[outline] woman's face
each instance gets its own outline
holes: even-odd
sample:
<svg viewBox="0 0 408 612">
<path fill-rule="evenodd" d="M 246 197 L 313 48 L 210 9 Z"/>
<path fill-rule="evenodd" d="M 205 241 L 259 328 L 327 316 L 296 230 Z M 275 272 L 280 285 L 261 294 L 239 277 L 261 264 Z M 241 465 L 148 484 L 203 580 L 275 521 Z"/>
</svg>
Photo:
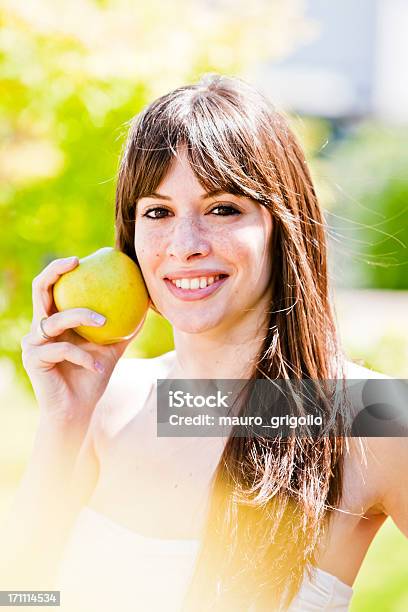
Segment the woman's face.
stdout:
<svg viewBox="0 0 408 612">
<path fill-rule="evenodd" d="M 256 310 L 269 303 L 270 297 L 268 293 L 271 270 L 271 243 L 272 221 L 268 210 L 249 198 L 223 193 L 208 195 L 197 180 L 183 152 L 173 163 L 155 193 L 139 199 L 136 209 L 135 234 L 135 251 L 152 301 L 156 308 L 176 329 L 189 333 L 198 333 L 217 328 L 224 329 L 237 324 L 249 309 Z M 169 278 L 185 279 L 180 287 L 174 286 Z M 212 283 L 210 278 L 222 273 L 228 276 Z M 190 284 L 192 278 L 201 279 L 200 288 L 194 288 L 200 281 L 194 281 Z"/>
</svg>

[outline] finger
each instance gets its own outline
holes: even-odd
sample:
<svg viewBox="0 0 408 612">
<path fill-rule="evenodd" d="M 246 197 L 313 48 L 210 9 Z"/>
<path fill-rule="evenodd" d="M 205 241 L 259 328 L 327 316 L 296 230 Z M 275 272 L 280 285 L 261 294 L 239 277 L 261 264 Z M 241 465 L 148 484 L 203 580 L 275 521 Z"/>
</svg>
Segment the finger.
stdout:
<svg viewBox="0 0 408 612">
<path fill-rule="evenodd" d="M 43 337 L 42 331 L 51 338 L 55 338 L 62 334 L 65 330 L 75 328 L 79 326 L 92 326 L 99 327 L 105 324 L 106 318 L 101 314 L 86 308 L 77 308 L 59 312 L 52 315 L 42 322 L 42 330 L 39 323 L 32 334 L 32 344 L 39 345 L 46 343 L 49 340 Z"/>
<path fill-rule="evenodd" d="M 33 316 L 33 325 L 38 324 L 42 317 L 50 315 L 53 302 L 52 287 L 63 274 L 75 268 L 79 261 L 77 257 L 56 259 L 46 266 L 42 272 L 33 279 L 32 286 Z"/>
<path fill-rule="evenodd" d="M 93 356 L 86 351 L 68 342 L 54 342 L 26 350 L 24 357 L 24 365 L 28 370 L 32 368 L 39 369 L 46 371 L 52 368 L 55 364 L 65 361 L 81 366 L 93 372 L 99 372 L 96 362 Z"/>
</svg>

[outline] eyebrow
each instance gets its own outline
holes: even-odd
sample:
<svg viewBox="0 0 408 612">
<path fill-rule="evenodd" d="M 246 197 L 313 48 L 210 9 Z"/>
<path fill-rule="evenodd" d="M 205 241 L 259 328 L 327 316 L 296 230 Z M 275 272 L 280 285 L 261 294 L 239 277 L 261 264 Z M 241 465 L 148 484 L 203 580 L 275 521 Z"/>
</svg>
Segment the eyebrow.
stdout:
<svg viewBox="0 0 408 612">
<path fill-rule="evenodd" d="M 171 197 L 166 195 L 155 192 L 153 192 L 146 195 L 141 196 L 141 198 L 149 198 L 166 200 L 171 201 L 172 199 Z M 225 193 L 229 193 L 222 189 L 215 189 L 200 196 L 201 201 L 202 200 L 207 199 L 211 197 Z"/>
</svg>

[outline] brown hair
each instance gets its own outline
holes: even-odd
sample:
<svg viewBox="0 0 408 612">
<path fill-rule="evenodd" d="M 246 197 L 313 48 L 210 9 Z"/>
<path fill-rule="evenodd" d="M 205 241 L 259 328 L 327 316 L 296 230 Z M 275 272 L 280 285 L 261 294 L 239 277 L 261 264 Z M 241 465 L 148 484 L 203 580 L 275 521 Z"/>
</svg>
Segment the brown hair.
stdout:
<svg viewBox="0 0 408 612">
<path fill-rule="evenodd" d="M 134 246 L 135 207 L 138 199 L 158 188 L 180 146 L 186 146 L 189 161 L 197 179 L 206 190 L 218 189 L 252 198 L 270 211 L 274 224 L 273 241 L 272 305 L 268 313 L 267 330 L 254 365 L 251 379 L 344 379 L 344 355 L 339 344 L 329 298 L 324 221 L 302 150 L 284 118 L 260 92 L 240 79 L 211 74 L 203 77 L 197 84 L 180 87 L 154 101 L 132 121 L 120 166 L 116 204 L 116 246 L 137 262 Z M 339 436 L 325 436 L 318 439 L 249 436 L 240 437 L 230 434 L 214 476 L 205 529 L 193 576 L 183 609 L 192 612 L 215 610 L 266 610 L 288 605 L 299 589 L 304 573 L 314 564 L 317 547 L 327 526 L 331 509 L 337 506 L 341 500 L 344 440 Z M 330 415 L 337 422 L 342 421 L 340 411 Z"/>
</svg>

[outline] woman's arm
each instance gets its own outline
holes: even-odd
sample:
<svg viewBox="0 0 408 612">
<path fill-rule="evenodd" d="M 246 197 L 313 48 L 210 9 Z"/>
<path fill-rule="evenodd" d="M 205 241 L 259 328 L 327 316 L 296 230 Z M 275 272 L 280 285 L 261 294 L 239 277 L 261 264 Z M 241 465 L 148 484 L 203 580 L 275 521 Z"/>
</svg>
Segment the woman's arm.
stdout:
<svg viewBox="0 0 408 612">
<path fill-rule="evenodd" d="M 129 403 L 129 397 L 135 410 L 139 408 L 146 383 L 150 381 L 146 373 L 146 364 L 150 360 L 138 359 L 123 359 L 118 362 L 103 395 L 96 405 L 88 426 L 75 423 L 71 425 L 40 417 L 32 453 L 26 470 L 5 523 L 0 526 L 0 590 L 51 590 L 55 588 L 55 581 L 61 559 L 73 525 L 82 507 L 88 503 L 98 482 L 100 469 L 98 451 L 99 445 Z"/>
<path fill-rule="evenodd" d="M 402 533 L 408 537 L 408 486 L 407 482 L 408 458 L 408 437 L 373 437 L 366 439 L 369 450 L 368 459 L 373 476 L 373 482 L 375 483 L 376 499 L 373 507 L 378 509 L 383 513 L 390 516 Z M 391 380 L 393 378 L 379 372 L 370 370 L 348 360 L 347 365 L 347 378 L 356 379 L 372 379 Z"/>
<path fill-rule="evenodd" d="M 72 525 L 82 505 L 86 503 L 95 487 L 98 479 L 99 467 L 94 448 L 93 429 L 94 417 L 86 433 L 76 424 L 70 428 L 41 418 L 35 438 L 32 454 L 5 523 L 0 528 L 0 589 L 41 590 L 52 589 L 56 571 Z M 93 416 L 97 413 L 98 405 Z"/>
<path fill-rule="evenodd" d="M 113 401 L 118 385 L 112 385 L 113 373 L 122 354 L 141 328 L 143 321 L 131 337 L 111 345 L 99 345 L 86 341 L 73 331 L 80 325 L 100 326 L 104 321 L 95 320 L 95 312 L 86 308 L 73 308 L 58 312 L 53 299 L 53 286 L 60 277 L 78 265 L 78 257 L 53 260 L 32 282 L 33 318 L 30 331 L 21 341 L 23 365 L 30 379 L 39 408 L 39 424 L 31 457 L 6 522 L 0 528 L 0 589 L 52 589 L 55 573 L 71 528 L 81 506 L 85 504 L 96 485 L 98 477 L 98 464 L 94 448 L 94 432 L 102 406 Z"/>
<path fill-rule="evenodd" d="M 405 536 L 408 537 L 408 484 L 407 480 L 408 460 L 408 437 L 396 437 L 392 438 L 377 438 L 371 446 L 375 446 L 375 453 L 381 466 L 381 504 L 386 514 L 390 516 L 396 525 Z"/>
</svg>

